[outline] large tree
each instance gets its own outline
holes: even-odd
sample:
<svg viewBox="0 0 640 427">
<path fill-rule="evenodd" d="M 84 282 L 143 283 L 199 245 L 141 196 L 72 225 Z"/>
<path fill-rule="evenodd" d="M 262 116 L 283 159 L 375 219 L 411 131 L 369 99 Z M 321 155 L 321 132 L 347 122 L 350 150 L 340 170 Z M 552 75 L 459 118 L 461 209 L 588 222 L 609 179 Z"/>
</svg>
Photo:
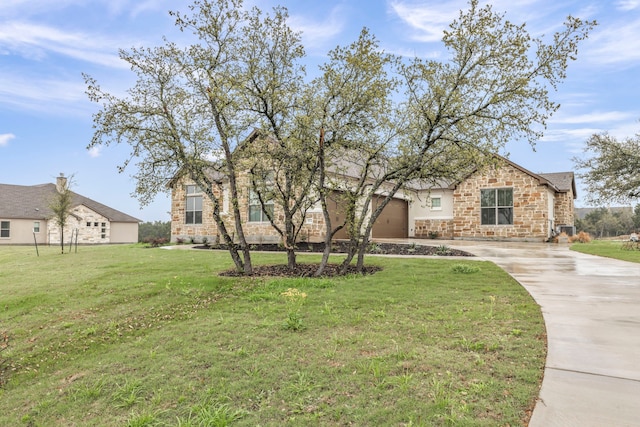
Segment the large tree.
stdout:
<svg viewBox="0 0 640 427">
<path fill-rule="evenodd" d="M 463 11 L 444 34 L 443 42 L 451 56 L 445 61 L 416 59 L 400 63 L 396 73 L 404 88 L 403 100 L 391 116 L 399 118 L 391 121 L 391 133 L 383 126 L 381 131 L 368 129 L 355 146 L 360 154 L 356 159 L 362 174 L 359 181 L 367 184 L 357 188 L 359 204 L 350 227 L 351 247 L 345 263 L 358 253 L 357 266 L 361 268 L 373 225 L 386 205 L 410 180 L 425 180 L 430 183 L 440 179 L 455 181 L 462 175 L 491 163 L 493 156 L 510 140 L 525 140 L 533 144 L 540 138 L 549 118 L 560 106 L 550 98 L 550 91 L 565 79 L 568 62 L 576 58 L 578 43 L 586 37 L 595 23 L 568 17 L 562 30 L 552 35 L 549 42 L 531 36 L 524 25 L 516 25 L 506 20 L 504 14 L 495 13 L 490 6 L 480 7 L 477 0 L 470 0 L 468 11 Z M 382 199 L 375 206 L 370 202 L 381 195 Z"/>
<path fill-rule="evenodd" d="M 606 133 L 592 135 L 586 142 L 584 150 L 586 156 L 573 158 L 577 168 L 585 171 L 580 175 L 587 187 L 586 200 L 593 204 L 603 204 L 611 202 L 625 203 L 640 199 L 640 134 L 636 134 L 634 138 L 625 138 L 620 140 Z"/>
<path fill-rule="evenodd" d="M 300 37 L 288 27 L 286 9 L 276 8 L 271 16 L 256 8 L 245 11 L 241 0 L 195 0 L 188 15 L 173 12 L 179 29 L 194 32 L 199 42 L 183 49 L 168 41 L 161 48 L 122 50 L 121 57 L 129 63 L 139 78 L 127 97 L 119 98 L 101 90 L 93 79 L 87 76 L 89 98 L 103 105 L 94 118 L 96 131 L 91 144 L 128 143 L 138 163 L 136 192 L 143 203 L 165 188 L 167 180 L 181 173 L 198 183 L 215 206 L 213 215 L 238 269 L 251 274 L 250 252 L 244 234 L 239 200 L 250 196 L 238 182 L 241 171 L 250 170 L 251 188 L 289 253 L 289 266 L 295 265 L 295 245 L 308 208 L 319 199 L 327 227 L 327 244 L 337 229 L 348 228 L 351 246 L 343 265 L 347 266 L 357 253 L 360 269 L 373 225 L 388 202 L 412 180 L 457 180 L 462 173 L 481 167 L 489 156 L 515 137 L 535 141 L 558 105 L 550 100 L 549 91 L 564 79 L 568 60 L 575 59 L 578 44 L 594 24 L 569 17 L 563 30 L 553 35 L 550 43 L 531 37 L 523 25 L 514 25 L 474 0 L 444 34 L 443 43 L 452 55 L 443 62 L 417 59 L 406 61 L 383 52 L 374 36 L 365 29 L 354 43 L 332 50 L 317 79 L 307 83 Z M 229 231 L 221 213 L 221 200 L 214 188 L 224 183 L 229 189 L 234 229 Z M 346 221 L 332 225 L 326 199 L 338 195 L 344 200 Z M 245 142 L 257 129 L 264 143 L 253 145 Z M 278 202 L 282 218 L 266 206 L 273 201 Z"/>
<path fill-rule="evenodd" d="M 240 201 L 248 197 L 247 190 L 238 182 L 244 167 L 241 150 L 237 150 L 261 120 L 259 113 L 260 99 L 254 92 L 263 89 L 271 92 L 272 97 L 286 96 L 296 90 L 295 86 L 278 86 L 288 76 L 286 67 L 270 70 L 265 77 L 265 65 L 259 61 L 264 53 L 279 55 L 277 59 L 296 58 L 296 38 L 282 24 L 287 17 L 282 10 L 276 10 L 275 17 L 265 16 L 256 8 L 246 11 L 241 0 L 197 1 L 190 6 L 191 14 L 172 12 L 180 31 L 192 31 L 199 41 L 184 49 L 168 41 L 162 47 L 121 50 L 120 57 L 130 64 L 138 79 L 126 97 L 117 97 L 102 90 L 94 79 L 85 75 L 90 99 L 101 104 L 101 110 L 94 115 L 94 136 L 89 147 L 114 143 L 126 143 L 132 147 L 131 158 L 137 160 L 136 195 L 143 204 L 149 202 L 158 192 L 165 191 L 167 182 L 178 176 L 185 176 L 195 182 L 212 202 L 214 220 L 238 270 L 252 274 L 250 249 L 245 236 Z M 221 187 L 227 187 L 231 207 L 232 229 L 228 228 L 222 210 Z M 261 47 L 274 49 L 269 52 L 259 51 Z M 284 44 L 278 44 L 284 38 L 293 40 Z"/>
</svg>

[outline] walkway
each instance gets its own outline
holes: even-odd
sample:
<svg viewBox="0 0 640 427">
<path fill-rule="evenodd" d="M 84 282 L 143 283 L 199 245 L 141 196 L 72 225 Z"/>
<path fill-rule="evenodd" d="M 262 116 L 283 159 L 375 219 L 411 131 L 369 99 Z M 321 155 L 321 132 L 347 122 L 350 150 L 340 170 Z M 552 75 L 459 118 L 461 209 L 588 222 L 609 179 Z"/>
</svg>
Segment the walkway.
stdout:
<svg viewBox="0 0 640 427">
<path fill-rule="evenodd" d="M 548 353 L 541 391 L 529 427 L 640 426 L 640 265 L 632 263 L 588 255 L 570 251 L 566 245 L 545 244 L 450 241 L 445 243 L 451 247 L 465 250 L 499 265 L 523 285 L 542 308 L 548 335 Z"/>
</svg>

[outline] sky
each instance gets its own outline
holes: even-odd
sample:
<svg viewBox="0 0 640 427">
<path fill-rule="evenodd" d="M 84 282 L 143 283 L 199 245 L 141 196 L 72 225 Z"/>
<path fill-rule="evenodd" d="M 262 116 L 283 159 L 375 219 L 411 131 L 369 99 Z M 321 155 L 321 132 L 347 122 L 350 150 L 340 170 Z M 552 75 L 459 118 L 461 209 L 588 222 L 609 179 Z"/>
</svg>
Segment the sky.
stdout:
<svg viewBox="0 0 640 427">
<path fill-rule="evenodd" d="M 174 26 L 169 10 L 188 11 L 189 1 L 159 0 L 0 0 L 0 184 L 33 185 L 53 182 L 60 173 L 73 177 L 73 191 L 145 221 L 169 221 L 170 202 L 167 195 L 160 195 L 148 206 L 141 206 L 132 194 L 135 189 L 134 168 L 118 173 L 118 167 L 128 158 L 129 147 L 125 145 L 85 149 L 93 136 L 92 117 L 99 108 L 87 98 L 82 73 L 91 74 L 105 91 L 120 95 L 135 84 L 133 73 L 118 55 L 119 49 L 161 46 L 164 38 L 181 43 L 192 42 Z M 566 80 L 551 97 L 562 106 L 549 121 L 544 137 L 536 143 L 535 151 L 527 143 L 512 141 L 506 146 L 510 159 L 536 174 L 574 170 L 572 157 L 583 154 L 584 143 L 592 134 L 606 132 L 619 138 L 632 137 L 640 131 L 640 0 L 498 0 L 491 2 L 494 11 L 503 12 L 514 23 L 524 23 L 534 36 L 548 35 L 560 30 L 566 15 L 597 21 L 598 25 L 580 46 L 577 61 L 570 62 Z M 321 2 L 301 0 L 248 0 L 244 7 L 256 6 L 266 11 L 279 4 L 289 10 L 291 27 L 301 32 L 310 71 L 325 61 L 327 52 L 339 45 L 346 45 L 355 40 L 363 27 L 369 28 L 385 51 L 403 56 L 447 60 L 447 54 L 441 42 L 442 32 L 468 3 L 464 0 L 325 0 Z M 586 206 L 583 198 L 586 191 L 578 177 L 577 207 Z"/>
</svg>

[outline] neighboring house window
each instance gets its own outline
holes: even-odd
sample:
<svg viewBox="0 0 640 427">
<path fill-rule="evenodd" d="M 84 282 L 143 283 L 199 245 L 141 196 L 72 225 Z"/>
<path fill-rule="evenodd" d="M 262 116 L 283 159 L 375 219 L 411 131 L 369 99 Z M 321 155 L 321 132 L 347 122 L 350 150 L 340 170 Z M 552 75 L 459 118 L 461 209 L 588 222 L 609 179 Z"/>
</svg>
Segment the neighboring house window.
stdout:
<svg viewBox="0 0 640 427">
<path fill-rule="evenodd" d="M 40 231 L 40 223 L 39 221 L 35 221 L 33 224 L 33 232 L 35 233 L 39 233 Z"/>
<path fill-rule="evenodd" d="M 485 189 L 481 190 L 481 225 L 508 225 L 513 224 L 513 188 L 500 188 L 498 189 Z"/>
<path fill-rule="evenodd" d="M 86 222 L 86 226 L 89 227 L 91 227 L 92 222 L 91 224 L 91 222 Z"/>
<path fill-rule="evenodd" d="M 431 197 L 431 210 L 441 210 L 442 208 L 441 201 L 441 197 Z"/>
<path fill-rule="evenodd" d="M 10 221 L 0 221 L 0 238 L 10 238 Z"/>
<path fill-rule="evenodd" d="M 186 191 L 187 195 L 186 199 L 185 224 L 202 224 L 202 210 L 203 202 L 202 191 L 198 186 L 194 185 L 186 185 Z"/>
<path fill-rule="evenodd" d="M 254 191 L 251 190 L 249 200 L 249 222 L 265 222 L 269 221 L 267 214 L 263 211 L 261 206 L 260 201 L 257 195 Z M 265 208 L 273 219 L 274 207 L 273 201 L 267 201 L 265 204 Z"/>
</svg>

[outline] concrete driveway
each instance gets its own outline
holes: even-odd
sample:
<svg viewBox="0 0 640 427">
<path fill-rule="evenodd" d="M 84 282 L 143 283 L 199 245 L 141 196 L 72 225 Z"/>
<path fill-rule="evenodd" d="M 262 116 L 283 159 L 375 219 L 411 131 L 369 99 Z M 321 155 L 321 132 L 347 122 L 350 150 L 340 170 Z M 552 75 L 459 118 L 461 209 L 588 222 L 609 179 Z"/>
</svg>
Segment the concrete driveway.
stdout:
<svg viewBox="0 0 640 427">
<path fill-rule="evenodd" d="M 640 264 L 592 256 L 570 251 L 566 245 L 545 244 L 449 241 L 445 243 L 450 247 L 465 250 L 499 265 L 525 287 L 541 307 L 547 329 L 548 351 L 544 378 L 539 398 L 529 425 L 533 427 L 612 426 L 640 426 Z"/>
</svg>

